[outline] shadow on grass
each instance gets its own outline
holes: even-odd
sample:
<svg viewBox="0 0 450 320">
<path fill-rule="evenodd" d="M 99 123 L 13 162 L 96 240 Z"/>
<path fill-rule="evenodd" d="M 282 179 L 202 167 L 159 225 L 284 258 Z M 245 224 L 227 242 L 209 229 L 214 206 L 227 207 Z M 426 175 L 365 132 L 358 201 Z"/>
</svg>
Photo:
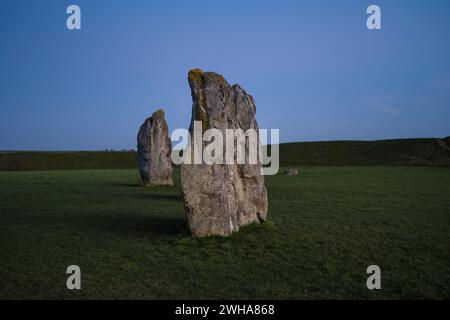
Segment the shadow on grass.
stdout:
<svg viewBox="0 0 450 320">
<path fill-rule="evenodd" d="M 164 202 L 179 202 L 181 207 L 182 205 L 182 200 L 181 195 L 177 194 L 152 193 L 135 193 L 133 194 L 118 194 L 117 196 L 135 199 L 138 200 L 142 200 L 151 202 L 157 200 L 155 201 Z"/>
<path fill-rule="evenodd" d="M 153 200 L 170 201 L 177 201 L 181 202 L 182 200 L 181 195 L 177 194 L 142 194 L 141 196 L 145 198 L 148 198 Z"/>
<path fill-rule="evenodd" d="M 146 216 L 133 216 L 131 215 L 126 217 L 122 216 L 108 217 L 101 223 L 92 223 L 91 226 L 95 226 L 99 231 L 104 232 L 121 233 L 127 235 L 142 237 L 142 236 L 159 237 L 177 237 L 190 235 L 186 219 L 180 217 Z"/>
</svg>

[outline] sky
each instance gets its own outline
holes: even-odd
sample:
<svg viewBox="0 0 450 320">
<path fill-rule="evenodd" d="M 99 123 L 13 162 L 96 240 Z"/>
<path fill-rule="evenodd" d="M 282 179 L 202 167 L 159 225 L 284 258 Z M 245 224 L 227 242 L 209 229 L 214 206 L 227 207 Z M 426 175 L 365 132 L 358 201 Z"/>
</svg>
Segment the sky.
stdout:
<svg viewBox="0 0 450 320">
<path fill-rule="evenodd" d="M 170 131 L 189 126 L 192 102 L 187 79 L 188 69 L 197 68 L 222 74 L 230 84 L 238 83 L 255 98 L 259 128 L 280 129 L 280 142 L 335 140 L 371 140 L 397 138 L 440 137 L 450 136 L 450 0 L 406 0 L 386 1 L 342 0 L 272 1 L 230 0 L 224 1 L 70 0 L 3 0 L 0 5 L 0 150 L 75 150 L 136 149 L 136 136 L 140 125 L 155 109 L 164 108 Z M 66 25 L 66 9 L 71 3 L 81 7 L 81 30 L 67 30 Z M 367 8 L 371 3 L 381 7 L 381 30 L 369 30 L 366 26 Z"/>
</svg>

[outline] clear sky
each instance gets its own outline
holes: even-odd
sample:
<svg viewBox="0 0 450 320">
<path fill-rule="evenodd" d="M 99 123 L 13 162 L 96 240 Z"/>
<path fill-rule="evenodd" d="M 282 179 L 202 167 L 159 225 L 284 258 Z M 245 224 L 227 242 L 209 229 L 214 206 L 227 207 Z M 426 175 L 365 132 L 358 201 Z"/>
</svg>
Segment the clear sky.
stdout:
<svg viewBox="0 0 450 320">
<path fill-rule="evenodd" d="M 281 141 L 296 141 L 403 138 L 414 137 L 441 137 L 450 135 L 450 0 L 424 0 L 366 1 L 362 0 L 256 1 L 240 0 L 208 1 L 24 0 L 2 0 L 0 7 L 0 150 L 82 150 L 135 148 L 137 131 L 141 123 L 157 108 L 164 107 L 170 130 L 188 127 L 192 105 L 187 78 L 188 69 L 195 68 L 222 73 L 231 84 L 238 83 L 254 96 L 257 106 L 257 118 L 261 128 L 279 128 Z M 382 11 L 382 31 L 369 31 L 366 26 L 366 9 L 369 4 L 378 4 Z M 81 7 L 82 31 L 69 31 L 66 27 L 66 7 L 74 3 Z"/>
</svg>

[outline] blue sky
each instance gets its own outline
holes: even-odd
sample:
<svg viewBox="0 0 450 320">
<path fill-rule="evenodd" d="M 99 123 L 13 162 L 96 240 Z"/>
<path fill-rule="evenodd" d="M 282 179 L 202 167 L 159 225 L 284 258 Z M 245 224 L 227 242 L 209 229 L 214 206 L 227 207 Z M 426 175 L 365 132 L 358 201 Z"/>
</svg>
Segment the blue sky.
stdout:
<svg viewBox="0 0 450 320">
<path fill-rule="evenodd" d="M 222 73 L 231 84 L 238 83 L 254 96 L 257 106 L 257 118 L 261 128 L 279 128 L 281 141 L 352 140 L 421 137 L 441 137 L 450 135 L 450 0 L 345 1 L 241 1 L 164 1 L 4 0 L 0 5 L 0 150 L 83 150 L 135 148 L 137 130 L 145 118 L 158 108 L 164 108 L 170 129 L 188 127 L 192 105 L 186 72 L 192 67 Z M 366 28 L 366 9 L 369 4 L 378 4 L 382 11 L 382 31 L 371 31 Z M 66 7 L 71 4 L 80 5 L 82 13 L 82 31 L 66 30 Z"/>
</svg>

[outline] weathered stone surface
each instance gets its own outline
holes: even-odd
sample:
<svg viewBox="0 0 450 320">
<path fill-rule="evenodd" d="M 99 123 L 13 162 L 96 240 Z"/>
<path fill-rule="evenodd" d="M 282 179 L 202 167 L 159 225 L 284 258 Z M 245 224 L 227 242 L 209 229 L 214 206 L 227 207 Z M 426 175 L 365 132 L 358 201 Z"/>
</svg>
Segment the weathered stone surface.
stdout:
<svg viewBox="0 0 450 320">
<path fill-rule="evenodd" d="M 298 175 L 298 170 L 295 168 L 290 168 L 286 170 L 285 169 L 284 174 L 290 176 L 294 176 Z"/>
<path fill-rule="evenodd" d="M 261 164 L 258 159 L 257 164 L 228 164 L 181 164 L 181 181 L 182 195 L 190 229 L 194 236 L 202 236 L 217 235 L 226 236 L 237 230 L 242 226 L 251 223 L 264 221 L 267 217 L 268 200 L 264 177 L 260 172 Z M 238 85 L 230 86 L 221 75 L 211 72 L 204 72 L 198 69 L 194 69 L 189 72 L 188 78 L 193 101 L 190 131 L 193 136 L 193 121 L 202 121 L 202 131 L 212 128 L 220 130 L 225 137 L 225 129 L 241 129 L 245 131 L 250 128 L 258 130 L 258 126 L 255 116 L 256 108 L 253 98 L 249 95 Z M 246 153 L 248 153 L 248 147 L 246 143 Z"/>
<path fill-rule="evenodd" d="M 145 186 L 169 185 L 173 185 L 172 174 L 171 149 L 171 142 L 168 133 L 168 126 L 164 117 L 164 111 L 161 109 L 153 113 L 151 117 L 147 118 L 141 126 L 137 138 L 137 145 L 139 166 L 139 170 L 142 181 Z"/>
</svg>

